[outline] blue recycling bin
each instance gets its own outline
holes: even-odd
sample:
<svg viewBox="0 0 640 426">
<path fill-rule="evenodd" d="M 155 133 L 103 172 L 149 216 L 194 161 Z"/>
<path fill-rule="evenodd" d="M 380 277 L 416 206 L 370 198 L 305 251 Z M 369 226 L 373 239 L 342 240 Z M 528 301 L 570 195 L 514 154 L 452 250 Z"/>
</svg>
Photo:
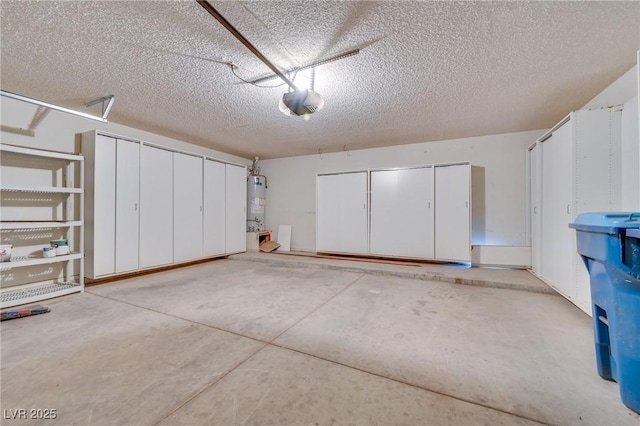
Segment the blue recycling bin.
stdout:
<svg viewBox="0 0 640 426">
<path fill-rule="evenodd" d="M 570 227 L 576 229 L 577 249 L 585 264 L 590 276 L 596 355 L 598 372 L 601 377 L 618 382 L 622 401 L 629 408 L 640 413 L 640 212 L 630 213 L 589 213 L 579 215 Z"/>
</svg>

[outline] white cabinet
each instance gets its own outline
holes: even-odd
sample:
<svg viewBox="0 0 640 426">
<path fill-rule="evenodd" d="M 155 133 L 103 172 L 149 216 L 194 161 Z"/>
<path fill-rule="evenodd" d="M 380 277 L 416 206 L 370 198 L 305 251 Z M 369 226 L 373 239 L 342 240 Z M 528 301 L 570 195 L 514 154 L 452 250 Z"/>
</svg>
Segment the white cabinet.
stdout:
<svg viewBox="0 0 640 426">
<path fill-rule="evenodd" d="M 86 185 L 86 212 L 87 224 L 85 236 L 85 244 L 87 248 L 85 276 L 92 279 L 138 269 L 139 183 L 140 142 L 133 141 L 102 135 L 95 132 L 88 132 L 82 135 L 82 151 L 87 160 Z"/>
<path fill-rule="evenodd" d="M 201 258 L 203 254 L 203 158 L 174 152 L 173 157 L 173 244 L 174 262 L 183 262 Z"/>
<path fill-rule="evenodd" d="M 350 173 L 330 174 L 317 175 L 317 252 L 330 252 L 364 254 L 368 253 L 368 171 L 359 171 Z"/>
<path fill-rule="evenodd" d="M 116 191 L 115 214 L 115 273 L 119 273 L 137 270 L 139 266 L 138 260 L 139 242 L 139 213 L 140 169 L 140 142 L 117 139 L 116 148 Z"/>
<path fill-rule="evenodd" d="M 225 164 L 225 218 L 226 226 L 225 245 L 227 254 L 237 253 L 246 251 L 246 193 L 247 189 L 246 178 L 246 167 L 229 164 Z"/>
<path fill-rule="evenodd" d="M 552 136 L 543 143 L 542 162 L 544 166 L 544 172 L 542 176 L 542 192 L 541 221 L 545 237 L 541 240 L 541 277 L 552 283 L 562 294 L 567 295 L 573 294 L 573 261 L 575 232 L 568 225 L 572 219 L 572 154 L 571 125 L 565 125 L 556 130 Z"/>
<path fill-rule="evenodd" d="M 140 193 L 140 267 L 145 268 L 164 265 L 173 263 L 173 156 L 171 151 L 151 146 L 143 145 L 141 156 Z"/>
<path fill-rule="evenodd" d="M 222 255 L 225 253 L 226 239 L 226 222 L 225 218 L 226 212 L 225 203 L 225 164 L 205 158 L 204 163 L 203 202 L 204 206 L 203 229 L 203 256 L 208 257 Z"/>
<path fill-rule="evenodd" d="M 201 155 L 177 151 L 113 135 L 100 131 L 82 133 L 82 150 L 87 159 L 87 200 L 84 211 L 87 218 L 86 247 L 86 277 L 94 280 L 136 271 L 246 251 L 246 167 L 217 161 Z"/>
<path fill-rule="evenodd" d="M 467 164 L 456 164 L 452 165 L 435 165 L 435 258 L 439 260 L 466 261 L 471 261 L 471 166 Z"/>
<path fill-rule="evenodd" d="M 539 253 L 537 260 L 532 258 L 533 272 L 588 314 L 591 314 L 591 303 L 589 277 L 577 252 L 575 231 L 567 226 L 581 213 L 619 211 L 622 205 L 621 142 L 621 112 L 607 109 L 573 112 L 539 139 L 532 151 L 531 183 L 532 253 Z M 534 160 L 538 163 L 536 168 Z"/>
<path fill-rule="evenodd" d="M 98 135 L 93 131 L 83 135 L 82 142 L 82 152 L 85 156 L 87 169 L 86 178 L 86 226 L 85 241 L 86 249 L 86 276 L 92 278 L 115 273 L 115 212 L 116 190 L 116 139 Z"/>
<path fill-rule="evenodd" d="M 541 149 L 536 144 L 529 150 L 530 190 L 530 204 L 531 248 L 531 266 L 534 274 L 540 274 L 540 260 L 541 256 L 540 243 L 541 215 L 541 202 L 540 198 L 541 178 L 541 170 L 540 172 L 541 162 L 540 153 Z"/>
<path fill-rule="evenodd" d="M 376 255 L 431 259 L 434 258 L 434 233 L 433 166 L 402 169 L 386 170 L 371 170 L 370 254 Z"/>
<path fill-rule="evenodd" d="M 0 263 L 1 278 L 0 283 L 0 307 L 4 308 L 30 303 L 81 291 L 84 289 L 83 235 L 84 173 L 84 156 L 0 144 L 1 191 L 0 214 L 1 243 L 13 246 L 10 261 Z M 50 246 L 50 240 L 67 239 L 70 253 L 51 257 L 44 257 L 42 248 Z"/>
</svg>

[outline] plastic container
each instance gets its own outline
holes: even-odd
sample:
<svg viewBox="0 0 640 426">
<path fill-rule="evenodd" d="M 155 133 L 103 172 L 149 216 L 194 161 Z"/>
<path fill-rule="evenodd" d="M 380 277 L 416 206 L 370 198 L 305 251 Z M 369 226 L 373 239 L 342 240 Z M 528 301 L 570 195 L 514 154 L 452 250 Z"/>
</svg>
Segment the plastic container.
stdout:
<svg viewBox="0 0 640 426">
<path fill-rule="evenodd" d="M 578 251 L 584 261 L 590 276 L 596 356 L 598 372 L 601 377 L 618 382 L 622 401 L 629 408 L 640 413 L 640 213 L 628 213 L 591 213 L 579 215 L 570 227 L 576 229 Z"/>
<path fill-rule="evenodd" d="M 43 247 L 43 257 L 48 258 L 57 256 L 56 255 L 56 248 L 54 247 L 48 246 L 50 247 Z"/>
<path fill-rule="evenodd" d="M 4 245 L 0 245 L 0 262 L 7 262 L 11 260 L 12 250 L 13 246 L 11 244 L 8 244 Z"/>
</svg>

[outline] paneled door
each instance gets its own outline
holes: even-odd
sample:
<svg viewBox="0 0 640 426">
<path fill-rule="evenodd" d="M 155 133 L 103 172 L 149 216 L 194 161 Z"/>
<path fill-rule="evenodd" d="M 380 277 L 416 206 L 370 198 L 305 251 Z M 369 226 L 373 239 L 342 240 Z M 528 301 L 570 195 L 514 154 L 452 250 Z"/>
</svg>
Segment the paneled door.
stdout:
<svg viewBox="0 0 640 426">
<path fill-rule="evenodd" d="M 173 263 L 173 153 L 167 150 L 146 145 L 143 145 L 141 154 L 140 197 L 140 268 L 145 268 L 169 264 Z"/>
<path fill-rule="evenodd" d="M 173 244 L 174 262 L 183 262 L 202 258 L 203 247 L 203 158 L 185 154 L 173 152 L 173 192 L 174 196 L 173 207 Z"/>
<path fill-rule="evenodd" d="M 140 172 L 140 143 L 121 139 L 117 139 L 116 152 L 116 190 L 115 213 L 115 272 L 118 273 L 136 270 L 139 268 L 139 218 Z"/>
<path fill-rule="evenodd" d="M 205 257 L 220 255 L 225 253 L 226 236 L 225 227 L 225 164 L 216 161 L 205 159 L 204 164 L 203 201 L 204 205 L 203 232 L 203 253 Z"/>
<path fill-rule="evenodd" d="M 568 298 L 573 299 L 575 294 L 573 283 L 573 241 L 576 233 L 567 225 L 572 221 L 572 188 L 571 177 L 573 173 L 572 168 L 572 149 L 571 122 L 567 122 L 555 131 L 551 137 L 542 142 L 542 203 L 541 232 L 543 236 L 541 247 L 541 275 L 559 291 Z"/>
<path fill-rule="evenodd" d="M 363 254 L 368 253 L 368 175 L 367 171 L 322 175 L 317 176 L 317 251 Z"/>
<path fill-rule="evenodd" d="M 471 209 L 470 188 L 470 176 L 471 166 L 467 164 L 460 164 L 456 165 L 435 166 L 435 258 L 440 260 L 459 261 L 470 261 L 471 240 L 470 233 L 470 213 Z"/>
<path fill-rule="evenodd" d="M 377 170 L 371 171 L 371 207 L 370 254 L 418 258 L 433 259 L 434 253 L 433 167 L 421 167 L 392 170 Z"/>
<path fill-rule="evenodd" d="M 225 173 L 225 219 L 226 225 L 225 242 L 226 240 L 225 249 L 227 254 L 237 253 L 246 251 L 246 203 L 247 179 L 245 167 L 230 164 L 226 164 Z"/>
</svg>

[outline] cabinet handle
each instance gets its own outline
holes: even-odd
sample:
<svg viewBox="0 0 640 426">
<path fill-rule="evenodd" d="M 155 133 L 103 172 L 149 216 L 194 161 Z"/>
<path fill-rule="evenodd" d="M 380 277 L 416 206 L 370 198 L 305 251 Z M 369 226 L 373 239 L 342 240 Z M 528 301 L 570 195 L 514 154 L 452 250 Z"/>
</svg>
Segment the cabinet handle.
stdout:
<svg viewBox="0 0 640 426">
<path fill-rule="evenodd" d="M 535 206 L 534 209 L 534 214 L 537 214 L 537 206 Z"/>
<path fill-rule="evenodd" d="M 138 204 L 136 203 L 134 203 L 134 211 L 137 211 L 138 209 Z"/>
<path fill-rule="evenodd" d="M 571 214 L 570 209 L 570 204 L 568 204 L 566 210 L 567 214 Z"/>
<path fill-rule="evenodd" d="M 428 208 L 431 208 L 431 204 L 432 203 L 428 202 Z"/>
</svg>

